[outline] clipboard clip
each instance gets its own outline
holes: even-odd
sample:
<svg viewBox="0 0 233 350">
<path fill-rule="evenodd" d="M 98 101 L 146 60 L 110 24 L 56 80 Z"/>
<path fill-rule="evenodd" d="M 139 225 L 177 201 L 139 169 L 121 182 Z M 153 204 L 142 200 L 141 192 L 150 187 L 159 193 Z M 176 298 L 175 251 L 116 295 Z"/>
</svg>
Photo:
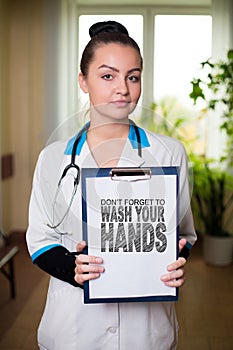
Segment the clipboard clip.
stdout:
<svg viewBox="0 0 233 350">
<path fill-rule="evenodd" d="M 128 168 L 113 168 L 110 172 L 110 174 L 111 180 L 116 181 L 125 181 L 132 182 L 146 180 L 150 180 L 151 178 L 152 173 L 150 168 L 135 168 L 132 167 Z"/>
</svg>

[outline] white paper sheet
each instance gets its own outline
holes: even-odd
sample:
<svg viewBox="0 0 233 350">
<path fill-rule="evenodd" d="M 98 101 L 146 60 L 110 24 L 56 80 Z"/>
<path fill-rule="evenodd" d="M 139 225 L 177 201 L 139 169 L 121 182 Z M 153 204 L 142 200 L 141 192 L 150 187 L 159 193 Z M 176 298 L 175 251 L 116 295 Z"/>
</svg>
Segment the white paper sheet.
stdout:
<svg viewBox="0 0 233 350">
<path fill-rule="evenodd" d="M 167 272 L 166 268 L 168 264 L 176 260 L 177 252 L 177 175 L 152 175 L 151 180 L 133 182 L 123 181 L 114 181 L 109 177 L 87 177 L 85 182 L 86 200 L 86 231 L 89 255 L 100 256 L 103 260 L 105 271 L 100 278 L 89 281 L 89 299 L 128 298 L 136 298 L 156 296 L 176 296 L 176 288 L 167 287 L 160 279 L 161 275 Z"/>
</svg>

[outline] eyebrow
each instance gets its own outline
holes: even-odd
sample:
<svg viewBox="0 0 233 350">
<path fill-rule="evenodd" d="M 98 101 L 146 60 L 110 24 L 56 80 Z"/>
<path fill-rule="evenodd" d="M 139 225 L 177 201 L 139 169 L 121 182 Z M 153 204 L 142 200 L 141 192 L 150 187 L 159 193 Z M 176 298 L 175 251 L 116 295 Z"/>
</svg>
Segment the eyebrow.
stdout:
<svg viewBox="0 0 233 350">
<path fill-rule="evenodd" d="M 116 72 L 120 72 L 119 71 L 117 68 L 113 67 L 103 64 L 104 65 L 99 66 L 98 69 L 105 68 L 107 68 Z M 135 71 L 137 71 L 141 72 L 141 68 L 133 68 L 128 71 L 126 72 L 129 74 Z"/>
</svg>

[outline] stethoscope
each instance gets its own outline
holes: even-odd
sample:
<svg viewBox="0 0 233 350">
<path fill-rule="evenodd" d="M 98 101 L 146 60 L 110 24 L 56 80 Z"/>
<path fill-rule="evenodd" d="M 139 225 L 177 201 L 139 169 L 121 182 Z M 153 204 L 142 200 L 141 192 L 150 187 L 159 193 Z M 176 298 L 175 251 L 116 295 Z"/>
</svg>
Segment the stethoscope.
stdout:
<svg viewBox="0 0 233 350">
<path fill-rule="evenodd" d="M 58 182 L 58 185 L 53 202 L 53 213 L 52 217 L 54 217 L 54 209 L 59 191 L 63 180 L 66 176 L 68 172 L 72 169 L 76 171 L 76 175 L 74 177 L 74 185 L 70 201 L 66 211 L 65 212 L 61 219 L 55 224 L 54 225 L 54 220 L 52 219 L 53 224 L 47 224 L 48 227 L 55 230 L 58 233 L 62 235 L 66 234 L 59 231 L 58 228 L 63 222 L 67 216 L 69 212 L 75 196 L 80 180 L 80 172 L 81 174 L 80 168 L 75 162 L 76 155 L 78 146 L 81 139 L 84 133 L 87 132 L 90 126 L 90 122 L 89 122 L 85 124 L 85 125 L 78 133 L 73 144 L 71 152 L 71 160 L 69 164 L 65 167 L 60 178 Z M 135 132 L 137 141 L 137 146 L 138 156 L 141 157 L 142 153 L 141 138 L 138 126 L 131 120 L 129 120 L 130 126 L 131 124 L 134 128 Z"/>
</svg>

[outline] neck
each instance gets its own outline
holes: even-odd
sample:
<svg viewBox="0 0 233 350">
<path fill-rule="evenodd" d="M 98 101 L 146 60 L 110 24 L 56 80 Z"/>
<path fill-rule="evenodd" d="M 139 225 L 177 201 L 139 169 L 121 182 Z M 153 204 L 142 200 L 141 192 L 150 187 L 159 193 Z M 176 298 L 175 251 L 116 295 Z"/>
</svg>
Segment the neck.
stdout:
<svg viewBox="0 0 233 350">
<path fill-rule="evenodd" d="M 105 122 L 102 121 L 101 123 L 95 120 L 91 120 L 90 126 L 88 131 L 89 137 L 93 137 L 94 136 L 100 139 L 104 140 L 121 139 L 121 138 L 125 139 L 128 137 L 129 127 L 129 122 L 128 118 L 125 120 L 118 121 L 114 120 Z"/>
<path fill-rule="evenodd" d="M 113 167 L 117 166 L 119 160 L 127 138 L 128 138 L 129 126 L 129 121 L 127 118 L 127 122 L 120 121 L 114 121 L 103 124 L 97 123 L 92 120 L 87 134 L 87 142 L 92 155 L 99 167 Z"/>
</svg>

